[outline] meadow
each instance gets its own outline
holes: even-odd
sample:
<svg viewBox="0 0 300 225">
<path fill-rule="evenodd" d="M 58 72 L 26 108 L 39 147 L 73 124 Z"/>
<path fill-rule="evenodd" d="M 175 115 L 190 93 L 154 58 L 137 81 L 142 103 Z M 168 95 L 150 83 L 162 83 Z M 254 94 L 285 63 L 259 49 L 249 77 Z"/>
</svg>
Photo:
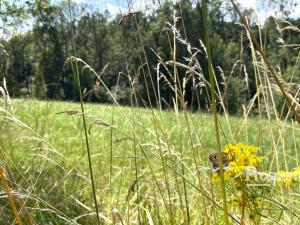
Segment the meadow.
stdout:
<svg viewBox="0 0 300 225">
<path fill-rule="evenodd" d="M 165 2 L 150 14 L 132 10 L 133 6 L 127 1 L 128 13 L 110 20 L 108 13 L 87 12 L 83 5 L 75 5 L 71 0 L 57 4 L 46 1 L 26 1 L 22 7 L 5 0 L 6 10 L 5 15 L 9 18 L 35 18 L 32 30 L 0 42 L 0 73 L 2 82 L 0 86 L 0 175 L 1 183 L 0 206 L 0 224 L 92 224 L 148 224 L 152 225 L 231 224 L 300 224 L 300 183 L 299 148 L 300 144 L 299 61 L 298 43 L 300 30 L 291 23 L 300 24 L 300 20 L 276 18 L 267 18 L 263 26 L 250 22 L 254 15 L 251 10 L 240 11 L 239 5 L 232 0 L 225 5 L 220 1 L 199 1 L 195 4 L 189 1 Z M 284 15 L 292 11 L 287 7 L 275 2 Z"/>
<path fill-rule="evenodd" d="M 184 114 L 183 112 L 165 111 L 97 104 L 85 104 L 92 165 L 100 218 L 103 224 L 134 224 L 139 222 L 143 224 L 223 224 L 223 211 L 219 183 L 212 181 L 211 166 L 207 155 L 216 151 L 213 118 L 211 114 L 200 112 Z M 1 161 L 11 187 L 11 192 L 18 207 L 23 208 L 19 212 L 24 224 L 96 224 L 84 131 L 80 111 L 80 104 L 54 101 L 42 101 L 26 99 L 15 99 L 7 109 L 1 106 Z M 264 162 L 270 162 L 270 155 L 275 152 L 275 158 L 271 167 L 264 163 L 260 166 L 260 171 L 275 170 L 291 170 L 298 165 L 297 148 L 300 144 L 299 133 L 299 126 L 288 122 L 268 120 L 257 116 L 245 118 L 220 116 L 220 136 L 222 148 L 229 143 L 243 143 L 260 147 L 258 154 L 264 158 Z M 298 195 L 299 185 L 293 188 L 274 186 L 249 191 L 254 193 L 255 201 L 260 201 L 262 205 L 257 205 L 257 212 L 248 205 L 247 221 L 258 221 L 270 224 L 298 224 Z M 236 186 L 226 182 L 227 201 L 232 222 L 238 220 L 240 205 Z M 1 198 L 2 211 L 1 224 L 6 224 L 14 219 L 9 203 L 6 199 Z"/>
</svg>

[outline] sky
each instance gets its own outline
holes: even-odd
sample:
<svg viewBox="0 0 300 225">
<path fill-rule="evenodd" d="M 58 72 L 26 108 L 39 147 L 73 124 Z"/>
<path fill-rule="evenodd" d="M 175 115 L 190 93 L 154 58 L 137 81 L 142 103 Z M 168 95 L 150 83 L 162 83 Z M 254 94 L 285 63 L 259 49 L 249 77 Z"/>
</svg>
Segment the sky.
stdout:
<svg viewBox="0 0 300 225">
<path fill-rule="evenodd" d="M 263 23 L 265 19 L 269 16 L 278 16 L 278 7 L 277 9 L 272 5 L 270 0 L 234 0 L 239 3 L 242 8 L 247 9 L 251 9 L 255 12 L 258 22 Z M 92 5 L 94 9 L 95 7 L 101 11 L 108 10 L 111 15 L 116 15 L 121 12 L 125 13 L 128 9 L 127 0 L 73 0 L 71 1 L 81 4 L 87 3 L 85 4 Z M 133 10 L 141 10 L 145 11 L 150 10 L 157 6 L 157 0 L 128 0 L 133 6 Z M 300 0 L 286 0 L 291 4 L 297 4 L 290 16 L 294 18 L 300 18 Z M 224 2 L 229 2 L 229 0 L 224 0 Z M 60 1 L 56 0 L 54 1 Z M 172 0 L 175 1 L 177 0 Z"/>
<path fill-rule="evenodd" d="M 267 17 L 271 16 L 275 17 L 279 17 L 281 16 L 279 13 L 279 8 L 275 8 L 273 3 L 272 5 L 272 1 L 268 0 L 235 0 L 244 8 L 249 9 L 253 9 L 259 23 L 263 23 Z M 299 18 L 300 16 L 300 0 L 287 0 L 288 4 L 288 6 L 295 5 L 296 5 L 293 9 L 292 13 L 289 16 L 293 18 Z"/>
<path fill-rule="evenodd" d="M 142 11 L 147 14 L 158 8 L 158 0 L 70 0 L 74 3 L 87 5 L 88 9 L 100 11 L 102 13 L 107 10 L 110 14 L 113 17 L 119 14 L 128 14 L 128 3 L 129 1 L 131 11 Z M 279 9 L 274 7 L 274 4 L 272 5 L 270 0 L 234 0 L 241 5 L 238 5 L 243 9 L 251 9 L 255 12 L 253 18 L 252 16 L 251 21 L 259 24 L 263 24 L 266 18 L 270 16 L 280 17 L 279 13 Z M 286 0 L 290 5 L 296 4 L 290 16 L 290 17 L 295 18 L 300 18 L 300 0 Z M 25 32 L 30 29 L 29 25 L 24 24 L 23 26 L 16 28 L 15 33 L 21 33 Z M 63 1 L 69 1 L 67 0 L 50 0 L 54 3 L 59 3 Z M 24 2 L 27 0 L 8 0 L 14 2 Z M 6 35 L 2 33 L 2 29 L 0 29 L 0 36 Z M 231 2 L 228 0 L 224 0 L 224 4 Z M 178 0 L 168 0 L 176 2 Z M 167 1 L 165 0 L 160 0 L 160 2 Z M 278 3 L 276 6 L 278 7 Z"/>
<path fill-rule="evenodd" d="M 120 13 L 126 13 L 128 10 L 128 6 L 127 2 L 129 2 L 132 10 L 136 11 L 141 10 L 147 12 L 147 11 L 151 12 L 153 9 L 158 8 L 158 0 L 71 0 L 71 2 L 79 4 L 84 4 L 88 5 L 90 9 L 95 9 L 101 12 L 108 10 L 112 16 L 116 15 Z M 256 14 L 259 21 L 262 22 L 269 16 L 279 16 L 277 12 L 280 10 L 274 8 L 274 4 L 272 5 L 270 0 L 235 0 L 235 2 L 240 3 L 241 8 L 254 10 L 255 14 Z M 287 4 L 297 4 L 290 16 L 294 18 L 300 18 L 300 0 L 276 0 L 279 1 L 284 1 L 289 3 Z M 69 1 L 67 0 L 51 0 L 52 3 L 58 3 L 64 1 Z M 24 2 L 27 0 L 8 0 L 14 2 Z M 225 4 L 231 2 L 228 0 L 223 0 Z M 160 0 L 161 3 L 167 0 Z M 178 0 L 168 0 L 176 2 Z M 198 0 L 194 0 L 195 3 Z"/>
</svg>

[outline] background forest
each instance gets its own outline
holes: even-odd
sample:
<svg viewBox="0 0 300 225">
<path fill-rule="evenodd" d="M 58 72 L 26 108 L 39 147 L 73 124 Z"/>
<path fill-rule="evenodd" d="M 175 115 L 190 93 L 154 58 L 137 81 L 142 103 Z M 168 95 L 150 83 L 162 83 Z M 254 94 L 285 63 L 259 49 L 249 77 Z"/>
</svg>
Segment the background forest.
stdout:
<svg viewBox="0 0 300 225">
<path fill-rule="evenodd" d="M 236 3 L 251 1 L 212 0 L 147 1 L 145 9 L 137 9 L 133 4 L 141 1 L 120 0 L 120 14 L 87 3 L 111 3 L 113 0 L 91 1 L 28 0 L 24 1 L 0 0 L 0 219 L 0 224 L 58 224 L 90 224 L 211 225 L 300 224 L 300 125 L 300 68 L 299 64 L 300 8 L 295 0 L 255 0 L 258 11 Z M 264 5 L 274 13 L 273 17 L 262 16 L 260 9 Z"/>
<path fill-rule="evenodd" d="M 153 86 L 156 91 L 160 82 L 159 88 L 162 108 L 169 108 L 172 103 L 173 94 L 166 80 L 170 80 L 166 71 L 157 72 L 159 62 L 172 60 L 172 37 L 174 25 L 173 8 L 176 12 L 176 24 L 178 44 L 176 51 L 176 60 L 181 63 L 186 63 L 191 54 L 197 54 L 203 76 L 190 76 L 185 81 L 185 97 L 189 107 L 194 110 L 207 108 L 207 94 L 196 95 L 208 78 L 208 71 L 203 46 L 204 35 L 202 23 L 201 4 L 197 1 L 179 1 L 174 5 L 169 2 L 165 2 L 151 11 L 130 11 L 130 2 L 128 15 L 109 16 L 108 10 L 102 14 L 83 5 L 71 4 L 72 17 L 70 22 L 69 7 L 67 2 L 36 1 L 32 2 L 28 1 L 22 5 L 15 5 L 8 8 L 2 5 L 2 25 L 1 29 L 7 32 L 13 17 L 14 27 L 23 20 L 32 25 L 27 32 L 19 33 L 14 33 L 6 39 L 2 39 L 1 43 L 9 56 L 1 58 L 1 81 L 5 76 L 12 97 L 35 97 L 41 99 L 72 100 L 78 101 L 79 97 L 73 80 L 71 67 L 65 64 L 66 59 L 73 54 L 72 47 L 72 38 L 74 38 L 77 53 L 77 57 L 82 59 L 94 68 L 97 73 L 101 73 L 101 77 L 108 88 L 115 91 L 119 103 L 126 105 L 130 104 L 130 90 L 131 82 L 135 82 L 137 94 L 146 101 L 145 82 L 142 74 L 149 74 L 153 82 L 148 79 L 149 87 Z M 208 17 L 210 40 L 212 47 L 212 61 L 220 87 L 225 93 L 227 108 L 231 113 L 237 113 L 241 105 L 253 97 L 257 90 L 249 45 L 245 32 L 239 22 L 239 18 L 230 5 L 219 0 L 208 3 Z M 299 33 L 292 30 L 281 29 L 287 26 L 289 21 L 296 26 L 300 25 L 300 19 L 293 19 L 288 17 L 294 6 L 290 1 L 273 2 L 281 9 L 280 13 L 287 21 L 280 21 L 270 17 L 265 20 L 262 27 L 251 21 L 255 21 L 254 11 L 244 10 L 244 15 L 248 16 L 252 30 L 258 39 L 262 34 L 265 38 L 263 47 L 272 65 L 276 65 L 276 69 L 285 80 L 290 80 L 293 72 L 298 75 L 298 67 L 292 67 L 297 60 L 295 45 L 299 39 Z M 109 95 L 104 89 L 97 86 L 92 77 L 85 71 L 81 78 L 82 85 L 85 91 L 85 101 L 112 103 Z M 186 75 L 187 71 L 181 68 L 177 73 L 181 84 Z M 299 76 L 293 76 L 293 82 L 299 82 Z M 150 93 L 151 100 L 155 102 L 155 95 Z M 74 37 L 70 34 L 74 29 Z M 294 43 L 294 48 L 288 47 Z M 146 102 L 140 102 L 142 107 Z M 145 55 L 141 52 L 145 49 Z M 236 89 L 230 87 L 240 87 Z"/>
</svg>

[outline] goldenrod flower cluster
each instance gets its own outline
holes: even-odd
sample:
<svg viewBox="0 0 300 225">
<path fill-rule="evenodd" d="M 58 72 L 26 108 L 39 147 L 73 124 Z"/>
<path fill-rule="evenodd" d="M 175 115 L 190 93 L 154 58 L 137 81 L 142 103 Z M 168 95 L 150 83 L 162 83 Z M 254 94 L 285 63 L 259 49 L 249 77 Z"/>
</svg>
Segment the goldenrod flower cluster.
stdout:
<svg viewBox="0 0 300 225">
<path fill-rule="evenodd" d="M 225 146 L 224 152 L 228 154 L 229 165 L 228 163 L 229 169 L 224 173 L 230 173 L 231 176 L 234 176 L 238 174 L 244 173 L 247 167 L 251 166 L 252 167 L 258 167 L 260 162 L 262 161 L 262 157 L 258 157 L 257 155 L 258 147 L 252 146 L 253 145 L 248 145 L 241 143 L 239 143 L 235 145 L 229 144 Z"/>
<path fill-rule="evenodd" d="M 252 146 L 253 145 L 248 145 L 241 143 L 239 143 L 234 145 L 233 144 L 229 144 L 225 145 L 224 152 L 228 154 L 227 155 L 229 163 L 227 168 L 224 168 L 225 172 L 224 173 L 224 178 L 226 179 L 236 177 L 245 173 L 247 167 L 258 167 L 261 161 L 262 161 L 262 157 L 258 157 L 257 155 L 258 147 Z M 219 176 L 216 172 L 213 176 L 213 180 L 217 180 Z"/>
<path fill-rule="evenodd" d="M 300 178 L 300 166 L 297 167 L 293 170 L 295 171 L 290 172 L 282 171 L 278 171 L 275 176 L 276 176 L 276 181 L 278 186 L 284 186 L 288 187 L 292 185 L 293 183 L 297 181 L 299 182 Z"/>
<path fill-rule="evenodd" d="M 224 170 L 224 179 L 232 181 L 234 183 L 239 183 L 245 176 L 247 168 L 251 167 L 257 168 L 260 164 L 263 158 L 258 156 L 257 157 L 258 147 L 241 143 L 236 144 L 227 144 L 224 148 L 224 153 L 226 153 L 228 158 L 228 166 L 223 168 Z M 290 172 L 284 171 L 279 171 L 274 174 L 271 173 L 257 172 L 257 174 L 253 173 L 254 177 L 250 176 L 253 174 L 248 174 L 248 178 L 250 177 L 257 181 L 257 176 L 261 176 L 261 180 L 267 181 L 265 179 L 268 177 L 273 179 L 269 179 L 269 181 L 274 181 L 278 186 L 282 186 L 289 187 L 296 182 L 300 182 L 300 166 L 294 168 L 294 170 Z M 219 171 L 214 173 L 212 179 L 215 181 L 219 181 L 220 177 Z"/>
</svg>

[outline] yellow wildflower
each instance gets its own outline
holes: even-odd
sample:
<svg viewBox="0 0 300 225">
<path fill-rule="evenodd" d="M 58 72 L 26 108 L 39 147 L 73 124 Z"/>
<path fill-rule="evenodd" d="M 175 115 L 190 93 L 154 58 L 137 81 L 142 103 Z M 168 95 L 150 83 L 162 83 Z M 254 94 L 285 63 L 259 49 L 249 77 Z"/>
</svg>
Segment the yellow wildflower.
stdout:
<svg viewBox="0 0 300 225">
<path fill-rule="evenodd" d="M 279 186 L 284 186 L 288 187 L 292 185 L 293 181 L 293 174 L 294 176 L 293 172 L 278 171 L 276 174 L 276 179 L 278 187 Z"/>
<path fill-rule="evenodd" d="M 258 157 L 257 154 L 258 148 L 254 146 L 241 143 L 240 143 L 233 145 L 234 144 L 229 144 L 224 147 L 224 153 L 226 153 L 228 158 L 228 167 L 225 168 L 224 177 L 227 181 L 230 178 L 236 178 L 245 173 L 247 167 L 258 167 L 261 161 L 262 161 L 262 157 Z M 215 172 L 213 179 L 216 180 L 215 178 L 219 176 L 219 174 Z"/>
<path fill-rule="evenodd" d="M 225 146 L 224 152 L 228 154 L 229 162 L 229 167 L 233 172 L 234 176 L 242 173 L 245 172 L 246 167 L 252 166 L 256 167 L 259 166 L 260 162 L 261 162 L 262 158 L 257 156 L 256 154 L 258 150 L 258 148 L 254 146 L 241 143 L 239 143 L 235 145 L 229 144 Z"/>
</svg>

